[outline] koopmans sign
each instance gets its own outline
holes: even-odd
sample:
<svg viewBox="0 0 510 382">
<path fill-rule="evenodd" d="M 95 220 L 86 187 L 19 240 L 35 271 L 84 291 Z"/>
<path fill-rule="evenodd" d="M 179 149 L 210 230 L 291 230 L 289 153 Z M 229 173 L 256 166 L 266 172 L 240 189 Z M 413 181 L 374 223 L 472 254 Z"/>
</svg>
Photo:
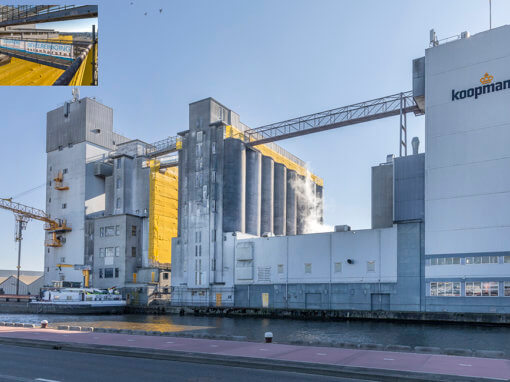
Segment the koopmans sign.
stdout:
<svg viewBox="0 0 510 382">
<path fill-rule="evenodd" d="M 480 96 L 486 94 L 503 90 L 510 89 L 510 80 L 499 82 L 493 83 L 493 76 L 486 73 L 480 80 L 481 86 L 480 86 L 458 91 L 452 88 L 452 101 L 475 97 L 476 100 Z"/>
</svg>

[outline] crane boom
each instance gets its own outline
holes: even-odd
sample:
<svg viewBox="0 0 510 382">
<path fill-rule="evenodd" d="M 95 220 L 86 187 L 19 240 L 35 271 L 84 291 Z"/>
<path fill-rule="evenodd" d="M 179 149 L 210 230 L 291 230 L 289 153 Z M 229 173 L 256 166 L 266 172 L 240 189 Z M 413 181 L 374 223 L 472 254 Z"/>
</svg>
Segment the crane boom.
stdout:
<svg viewBox="0 0 510 382">
<path fill-rule="evenodd" d="M 31 219 L 43 221 L 50 224 L 54 222 L 54 223 L 58 223 L 52 220 L 44 211 L 39 209 L 21 204 L 22 203 L 13 202 L 11 197 L 7 199 L 0 199 L 0 208 L 4 209 L 9 210 L 16 214 L 22 215 Z"/>
</svg>

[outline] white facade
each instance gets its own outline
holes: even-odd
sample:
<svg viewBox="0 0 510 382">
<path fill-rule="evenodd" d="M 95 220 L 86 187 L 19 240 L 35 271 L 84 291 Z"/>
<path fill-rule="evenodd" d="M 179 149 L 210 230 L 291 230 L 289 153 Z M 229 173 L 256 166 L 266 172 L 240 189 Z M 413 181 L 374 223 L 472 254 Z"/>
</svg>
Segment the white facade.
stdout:
<svg viewBox="0 0 510 382">
<path fill-rule="evenodd" d="M 508 174 L 510 163 L 510 85 L 500 91 L 487 92 L 476 97 L 476 88 L 482 86 L 481 78 L 487 73 L 492 84 L 510 80 L 510 26 L 506 26 L 431 48 L 426 51 L 425 67 L 426 73 L 426 148 L 425 181 L 425 251 L 426 255 L 501 252 L 510 250 L 510 178 Z M 465 94 L 457 93 L 465 90 Z"/>
<path fill-rule="evenodd" d="M 325 283 L 344 283 L 397 282 L 397 226 L 390 228 L 341 232 L 334 232 L 265 238 L 242 239 L 238 240 L 235 249 L 235 284 L 274 284 L 297 283 L 302 284 Z M 228 251 L 227 257 L 233 256 Z"/>
</svg>

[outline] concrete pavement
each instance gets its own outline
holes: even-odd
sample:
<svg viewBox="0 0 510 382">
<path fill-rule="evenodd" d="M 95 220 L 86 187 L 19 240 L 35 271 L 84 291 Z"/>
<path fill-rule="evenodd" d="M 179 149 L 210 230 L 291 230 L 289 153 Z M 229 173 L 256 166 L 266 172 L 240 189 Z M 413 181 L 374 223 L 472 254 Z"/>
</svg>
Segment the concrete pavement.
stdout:
<svg viewBox="0 0 510 382">
<path fill-rule="evenodd" d="M 165 359 L 223 365 L 329 375 L 363 379 L 392 381 L 396 380 L 445 381 L 457 380 L 461 381 L 510 380 L 510 360 L 497 359 L 369 350 L 259 343 L 243 341 L 226 341 L 163 336 L 151 336 L 71 331 L 48 329 L 35 329 L 12 327 L 0 327 L 0 343 L 47 347 L 86 352 L 140 357 L 156 359 Z"/>
</svg>

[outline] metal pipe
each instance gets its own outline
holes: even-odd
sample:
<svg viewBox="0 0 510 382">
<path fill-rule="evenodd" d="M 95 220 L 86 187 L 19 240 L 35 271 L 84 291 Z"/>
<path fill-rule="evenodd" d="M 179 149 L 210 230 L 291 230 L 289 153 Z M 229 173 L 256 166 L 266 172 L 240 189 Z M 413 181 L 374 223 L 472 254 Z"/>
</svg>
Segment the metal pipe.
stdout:
<svg viewBox="0 0 510 382">
<path fill-rule="evenodd" d="M 92 71 L 93 81 L 92 85 L 96 86 L 97 84 L 96 62 L 96 38 L 95 25 L 96 24 L 92 25 Z"/>
</svg>

